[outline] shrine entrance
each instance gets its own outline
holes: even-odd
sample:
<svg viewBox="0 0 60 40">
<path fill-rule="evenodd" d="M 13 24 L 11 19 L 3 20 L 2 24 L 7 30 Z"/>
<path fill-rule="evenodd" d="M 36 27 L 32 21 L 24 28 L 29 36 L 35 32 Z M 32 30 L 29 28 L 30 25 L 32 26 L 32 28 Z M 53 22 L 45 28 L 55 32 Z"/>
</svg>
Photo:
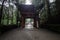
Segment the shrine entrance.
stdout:
<svg viewBox="0 0 60 40">
<path fill-rule="evenodd" d="M 37 28 L 37 21 L 33 18 L 22 18 L 21 21 L 21 27 L 24 28 L 30 29 L 35 28 Z"/>
<path fill-rule="evenodd" d="M 25 28 L 30 29 L 34 28 L 34 19 L 32 18 L 26 18 L 25 21 Z"/>
<path fill-rule="evenodd" d="M 36 15 L 36 13 L 34 5 L 21 5 L 20 8 L 21 6 L 20 12 L 21 10 L 21 28 L 29 28 L 27 29 L 33 28 L 37 28 L 39 26 L 37 26 L 39 21 L 38 20 L 38 15 Z"/>
</svg>

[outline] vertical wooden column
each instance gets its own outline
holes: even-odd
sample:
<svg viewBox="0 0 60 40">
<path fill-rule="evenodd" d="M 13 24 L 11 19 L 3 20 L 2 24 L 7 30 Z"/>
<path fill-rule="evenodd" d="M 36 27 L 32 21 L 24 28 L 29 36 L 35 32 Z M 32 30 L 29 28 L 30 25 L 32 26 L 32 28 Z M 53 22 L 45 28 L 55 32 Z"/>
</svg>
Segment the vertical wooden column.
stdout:
<svg viewBox="0 0 60 40">
<path fill-rule="evenodd" d="M 34 27 L 37 28 L 37 22 L 35 17 L 34 20 Z"/>
<path fill-rule="evenodd" d="M 21 28 L 24 28 L 25 26 L 25 19 L 22 15 L 21 20 Z"/>
<path fill-rule="evenodd" d="M 40 19 L 38 14 L 37 16 L 37 28 L 41 27 L 40 26 Z"/>
<path fill-rule="evenodd" d="M 40 18 L 38 18 L 38 25 L 40 28 Z"/>
<path fill-rule="evenodd" d="M 36 15 L 34 19 L 34 26 L 35 28 L 39 28 L 40 24 L 40 20 L 38 15 Z"/>
</svg>

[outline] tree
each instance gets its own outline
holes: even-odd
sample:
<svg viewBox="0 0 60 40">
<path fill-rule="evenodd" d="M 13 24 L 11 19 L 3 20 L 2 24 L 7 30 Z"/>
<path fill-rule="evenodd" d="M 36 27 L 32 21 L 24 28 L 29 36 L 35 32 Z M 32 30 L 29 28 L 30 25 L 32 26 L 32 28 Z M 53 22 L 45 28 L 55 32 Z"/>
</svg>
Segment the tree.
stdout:
<svg viewBox="0 0 60 40">
<path fill-rule="evenodd" d="M 3 12 L 3 8 L 5 0 L 3 0 L 0 12 L 0 23 L 1 25 L 1 20 Z"/>
<path fill-rule="evenodd" d="M 45 0 L 45 5 L 46 13 L 47 23 L 49 23 L 51 19 L 50 9 L 49 6 L 50 8 L 49 1 L 50 0 Z"/>
</svg>

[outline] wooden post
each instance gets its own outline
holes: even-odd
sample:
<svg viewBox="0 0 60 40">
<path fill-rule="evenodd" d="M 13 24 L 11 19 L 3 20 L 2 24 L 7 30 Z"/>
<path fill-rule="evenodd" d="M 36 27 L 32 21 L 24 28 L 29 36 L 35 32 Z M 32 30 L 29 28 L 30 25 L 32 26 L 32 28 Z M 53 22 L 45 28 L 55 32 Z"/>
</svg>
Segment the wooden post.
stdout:
<svg viewBox="0 0 60 40">
<path fill-rule="evenodd" d="M 35 17 L 34 20 L 34 27 L 37 28 L 37 22 Z"/>
<path fill-rule="evenodd" d="M 25 19 L 22 15 L 21 20 L 21 28 L 24 28 L 25 26 Z"/>
</svg>

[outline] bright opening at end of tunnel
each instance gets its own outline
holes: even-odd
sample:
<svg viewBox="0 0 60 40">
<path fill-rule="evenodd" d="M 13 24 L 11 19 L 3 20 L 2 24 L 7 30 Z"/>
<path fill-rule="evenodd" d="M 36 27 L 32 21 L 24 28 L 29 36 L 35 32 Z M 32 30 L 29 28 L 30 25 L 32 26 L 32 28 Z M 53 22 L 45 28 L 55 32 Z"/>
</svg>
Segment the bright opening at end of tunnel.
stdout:
<svg viewBox="0 0 60 40">
<path fill-rule="evenodd" d="M 33 26 L 34 22 L 33 19 L 27 18 L 25 21 L 25 28 L 28 29 L 33 29 L 34 27 Z"/>
<path fill-rule="evenodd" d="M 32 0 L 26 0 L 25 3 L 25 5 L 32 5 Z"/>
<path fill-rule="evenodd" d="M 25 26 L 26 29 L 30 29 L 35 28 L 30 24 L 29 24 Z"/>
</svg>

